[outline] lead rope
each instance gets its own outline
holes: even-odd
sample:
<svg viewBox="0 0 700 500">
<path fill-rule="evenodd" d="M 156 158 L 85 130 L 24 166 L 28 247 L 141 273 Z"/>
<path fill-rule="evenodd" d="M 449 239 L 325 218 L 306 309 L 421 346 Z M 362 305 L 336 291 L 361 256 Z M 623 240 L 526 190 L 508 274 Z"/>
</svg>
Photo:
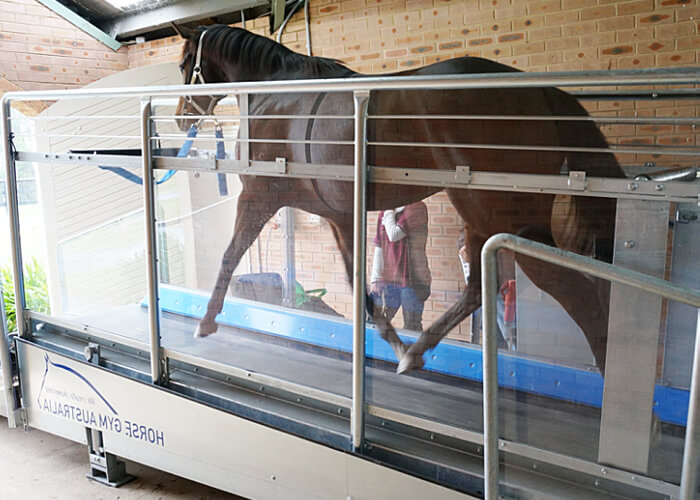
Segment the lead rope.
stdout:
<svg viewBox="0 0 700 500">
<path fill-rule="evenodd" d="M 199 129 L 199 122 L 192 125 L 188 131 L 187 138 L 180 149 L 177 154 L 177 158 L 184 158 L 188 156 L 195 138 Z M 98 168 L 111 172 L 131 182 L 141 185 L 143 184 L 143 179 L 137 175 L 121 167 L 98 166 Z M 216 121 L 215 136 L 217 140 L 216 151 L 216 159 L 226 159 L 226 154 L 222 126 Z M 219 192 L 221 196 L 227 196 L 228 192 L 227 183 L 225 174 L 218 174 L 218 178 Z M 171 169 L 163 175 L 161 179 L 156 181 L 156 185 L 160 185 L 174 176 L 177 171 Z"/>
</svg>

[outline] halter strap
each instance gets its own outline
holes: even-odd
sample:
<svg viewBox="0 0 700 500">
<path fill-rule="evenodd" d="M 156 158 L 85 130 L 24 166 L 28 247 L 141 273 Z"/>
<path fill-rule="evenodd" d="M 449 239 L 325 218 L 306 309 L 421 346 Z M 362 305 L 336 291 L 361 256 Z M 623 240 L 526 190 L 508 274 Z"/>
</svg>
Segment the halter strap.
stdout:
<svg viewBox="0 0 700 500">
<path fill-rule="evenodd" d="M 190 84 L 194 84 L 198 78 L 201 83 L 206 83 L 202 75 L 201 70 L 201 58 L 203 42 L 204 37 L 207 31 L 205 29 L 199 39 L 196 54 L 195 62 L 192 73 Z"/>
<path fill-rule="evenodd" d="M 194 64 L 189 85 L 195 84 L 198 79 L 200 83 L 205 84 L 206 82 L 202 75 L 201 66 L 201 61 L 203 42 L 204 37 L 207 33 L 206 28 L 202 33 L 198 41 L 198 42 Z M 202 115 L 210 115 L 212 112 L 216 104 L 216 99 L 210 95 L 210 101 L 206 110 L 201 106 L 190 96 L 186 96 L 186 101 Z"/>
</svg>

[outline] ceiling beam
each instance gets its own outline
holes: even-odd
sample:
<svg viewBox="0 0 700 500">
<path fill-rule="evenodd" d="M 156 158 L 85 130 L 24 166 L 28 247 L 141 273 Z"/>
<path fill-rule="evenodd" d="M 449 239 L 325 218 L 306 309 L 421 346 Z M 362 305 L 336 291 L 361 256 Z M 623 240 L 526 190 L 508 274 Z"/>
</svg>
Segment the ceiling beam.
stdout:
<svg viewBox="0 0 700 500">
<path fill-rule="evenodd" d="M 38 0 L 38 2 L 51 10 L 103 44 L 115 51 L 119 49 L 122 45 L 120 42 L 106 33 L 98 27 L 94 25 L 56 0 Z"/>
<path fill-rule="evenodd" d="M 270 0 L 197 0 L 168 5 L 143 13 L 130 14 L 104 23 L 102 29 L 116 39 L 124 39 L 137 36 L 142 33 L 169 26 L 171 22 L 184 23 L 216 16 L 255 7 L 270 5 Z"/>
</svg>

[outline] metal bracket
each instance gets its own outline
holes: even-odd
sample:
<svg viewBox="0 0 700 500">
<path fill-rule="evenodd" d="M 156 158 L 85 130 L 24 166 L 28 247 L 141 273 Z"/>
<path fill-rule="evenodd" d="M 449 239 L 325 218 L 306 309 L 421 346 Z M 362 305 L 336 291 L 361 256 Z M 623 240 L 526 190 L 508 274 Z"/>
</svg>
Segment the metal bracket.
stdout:
<svg viewBox="0 0 700 500">
<path fill-rule="evenodd" d="M 84 354 L 85 360 L 92 364 L 100 366 L 100 345 L 95 343 L 89 343 L 84 349 Z"/>
<path fill-rule="evenodd" d="M 114 455 L 105 451 L 103 445 L 102 432 L 95 429 L 86 428 L 89 457 L 90 472 L 86 476 L 90 479 L 111 487 L 118 487 L 136 478 L 126 473 L 125 462 L 119 459 Z"/>
<path fill-rule="evenodd" d="M 471 183 L 471 179 L 472 175 L 469 166 L 463 166 L 457 165 L 455 172 L 455 180 L 463 183 L 467 184 Z"/>
<path fill-rule="evenodd" d="M 287 159 L 283 157 L 278 157 L 275 159 L 276 169 L 275 167 L 275 172 L 280 173 L 284 173 L 284 174 L 288 173 L 287 166 Z"/>
<path fill-rule="evenodd" d="M 687 223 L 697 222 L 699 218 L 698 213 L 690 210 L 678 210 L 676 213 L 676 223 L 682 223 L 689 224 Z"/>
<path fill-rule="evenodd" d="M 570 190 L 584 191 L 586 187 L 586 173 L 583 171 L 570 171 L 568 178 L 568 186 Z"/>
</svg>

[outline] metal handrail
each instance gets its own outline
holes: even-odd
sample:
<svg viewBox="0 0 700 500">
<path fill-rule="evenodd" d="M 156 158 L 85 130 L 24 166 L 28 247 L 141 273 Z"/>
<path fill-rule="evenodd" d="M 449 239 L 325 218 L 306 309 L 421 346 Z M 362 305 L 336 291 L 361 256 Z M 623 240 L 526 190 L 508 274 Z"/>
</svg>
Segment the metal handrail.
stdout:
<svg viewBox="0 0 700 500">
<path fill-rule="evenodd" d="M 614 282 L 619 283 L 695 307 L 700 309 L 700 292 L 642 273 L 627 269 L 510 234 L 500 233 L 489 238 L 483 246 L 481 256 L 482 261 L 483 351 L 484 464 L 485 488 L 485 500 L 498 500 L 499 480 L 498 395 L 497 308 L 496 299 L 498 291 L 497 274 L 497 250 L 504 249 Z M 697 479 L 698 453 L 700 430 L 700 356 L 700 324 L 695 346 L 695 354 L 693 367 L 681 482 L 681 500 L 693 500 Z"/>
<path fill-rule="evenodd" d="M 304 92 L 352 92 L 358 90 L 398 90 L 504 88 L 573 87 L 593 87 L 627 85 L 639 86 L 660 85 L 695 85 L 700 77 L 700 70 L 696 68 L 653 69 L 574 72 L 500 73 L 438 76 L 372 77 L 254 82 L 243 82 L 185 85 L 91 89 L 9 92 L 2 95 L 2 103 L 17 100 L 52 100 L 72 98 L 171 96 L 189 95 L 193 96 L 241 93 L 246 94 Z"/>
</svg>

